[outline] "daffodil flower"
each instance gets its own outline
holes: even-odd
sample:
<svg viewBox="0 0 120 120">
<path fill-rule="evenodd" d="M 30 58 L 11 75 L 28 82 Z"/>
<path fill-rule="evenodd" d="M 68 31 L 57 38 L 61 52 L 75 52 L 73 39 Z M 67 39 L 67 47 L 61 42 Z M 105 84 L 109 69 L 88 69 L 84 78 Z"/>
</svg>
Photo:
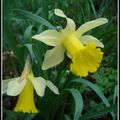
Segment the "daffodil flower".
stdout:
<svg viewBox="0 0 120 120">
<path fill-rule="evenodd" d="M 11 81 L 8 83 L 8 87 L 6 92 L 7 94 L 7 95 L 11 96 L 15 96 L 19 95 L 17 103 L 14 109 L 14 111 L 19 112 L 35 113 L 38 112 L 38 111 L 35 105 L 34 98 L 34 88 L 36 92 L 38 96 L 39 96 L 43 97 L 45 92 L 45 88 L 47 87 L 51 90 L 56 94 L 59 94 L 58 88 L 50 81 L 43 79 L 45 78 L 39 77 L 34 77 L 32 70 L 30 72 L 25 71 L 27 69 L 24 69 L 24 72 L 22 74 L 20 77 L 7 80 L 3 80 L 6 81 Z M 21 79 L 21 78 L 22 75 L 22 78 L 25 78 L 23 79 Z"/>
<path fill-rule="evenodd" d="M 70 66 L 70 71 L 79 76 L 83 77 L 87 76 L 89 72 L 92 73 L 96 71 L 100 64 L 103 57 L 103 53 L 99 47 L 103 48 L 104 46 L 99 40 L 94 37 L 90 35 L 83 35 L 83 34 L 92 29 L 99 26 L 104 24 L 108 22 L 109 21 L 105 18 L 99 18 L 95 20 L 89 21 L 80 26 L 76 31 L 76 27 L 74 21 L 66 16 L 63 12 L 63 11 L 59 9 L 55 9 L 54 12 L 57 16 L 65 18 L 67 20 L 67 24 L 65 28 L 66 29 L 61 30 L 60 32 L 55 30 L 47 30 L 39 34 L 33 36 L 32 38 L 33 38 L 42 42 L 46 44 L 54 47 L 53 49 L 49 50 L 46 52 L 42 67 L 43 70 L 45 70 L 55 66 L 62 62 L 64 59 L 64 54 L 66 49 L 69 55 L 72 60 L 72 62 Z"/>
</svg>

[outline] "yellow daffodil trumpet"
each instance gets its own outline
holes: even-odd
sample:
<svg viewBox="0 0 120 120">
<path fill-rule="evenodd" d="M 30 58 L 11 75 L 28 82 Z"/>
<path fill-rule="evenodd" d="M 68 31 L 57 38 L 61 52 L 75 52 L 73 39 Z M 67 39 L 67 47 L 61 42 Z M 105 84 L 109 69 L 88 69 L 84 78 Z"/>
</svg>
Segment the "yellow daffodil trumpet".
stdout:
<svg viewBox="0 0 120 120">
<path fill-rule="evenodd" d="M 38 112 L 38 111 L 35 105 L 34 98 L 34 89 L 32 83 L 29 78 L 30 78 L 32 73 L 33 72 L 29 73 L 26 79 L 26 84 L 20 94 L 18 98 L 18 100 L 16 106 L 15 105 L 14 111 L 19 112 L 20 111 L 26 113 L 24 112 L 30 113 L 34 113 Z"/>
<path fill-rule="evenodd" d="M 66 49 L 68 53 L 70 58 L 71 58 L 72 62 L 70 66 L 70 71 L 76 75 L 79 76 L 84 77 L 88 75 L 88 73 L 92 73 L 96 71 L 98 67 L 99 67 L 103 57 L 103 53 L 100 48 L 103 48 L 104 46 L 98 39 L 90 35 L 83 35 L 83 34 L 92 29 L 99 26 L 104 24 L 108 22 L 109 21 L 105 18 L 99 18 L 95 20 L 89 21 L 80 26 L 76 31 L 76 27 L 74 21 L 66 16 L 63 12 L 63 11 L 59 9 L 55 9 L 54 12 L 57 16 L 65 18 L 67 20 L 67 24 L 65 28 L 59 32 L 55 30 L 47 30 L 37 35 L 33 35 L 35 36 L 31 37 L 42 42 L 46 44 L 54 47 L 53 49 L 49 50 L 46 52 L 42 67 L 43 70 L 45 70 L 55 66 L 62 62 L 64 59 L 64 53 Z"/>
<path fill-rule="evenodd" d="M 14 109 L 15 112 L 33 113 L 37 113 L 38 111 L 35 105 L 34 96 L 34 88 L 36 92 L 40 97 L 43 97 L 44 95 L 46 86 L 56 94 L 59 94 L 58 88 L 50 81 L 48 80 L 43 79 L 45 78 L 39 77 L 34 77 L 33 73 L 31 69 L 30 59 L 28 58 L 26 62 L 25 67 L 20 77 L 6 80 L 4 81 L 9 81 L 8 83 L 7 92 L 6 90 L 7 95 L 11 96 L 15 96 L 19 95 L 18 98 L 17 104 L 16 105 Z"/>
</svg>

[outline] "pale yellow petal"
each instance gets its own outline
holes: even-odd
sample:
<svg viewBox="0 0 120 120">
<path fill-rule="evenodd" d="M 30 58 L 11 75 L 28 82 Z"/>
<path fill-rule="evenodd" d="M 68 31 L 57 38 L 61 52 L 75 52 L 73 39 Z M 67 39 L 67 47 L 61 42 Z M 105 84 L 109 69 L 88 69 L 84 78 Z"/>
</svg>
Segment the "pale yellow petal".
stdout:
<svg viewBox="0 0 120 120">
<path fill-rule="evenodd" d="M 104 48 L 104 44 L 101 42 L 96 38 L 90 35 L 85 35 L 83 36 L 82 36 L 79 38 L 80 42 L 84 45 L 86 45 L 91 42 L 95 42 L 97 47 L 99 47 Z"/>
<path fill-rule="evenodd" d="M 39 34 L 33 36 L 32 38 L 33 38 L 42 42 L 46 44 L 51 46 L 55 46 L 60 44 L 62 39 L 62 35 L 58 32 L 55 30 L 47 30 Z"/>
<path fill-rule="evenodd" d="M 66 16 L 62 10 L 58 9 L 54 9 L 55 16 L 56 15 L 60 17 L 66 18 Z"/>
<path fill-rule="evenodd" d="M 10 81 L 13 81 L 20 78 L 18 77 L 16 78 L 9 79 L 3 80 L 2 81 L 2 87 L 1 85 L 2 89 L 2 94 L 5 94 L 7 92 L 8 84 Z"/>
<path fill-rule="evenodd" d="M 46 81 L 41 77 L 35 77 L 33 81 L 32 79 L 31 81 L 37 94 L 38 95 L 42 97 L 43 96 L 44 96 L 46 85 Z"/>
<path fill-rule="evenodd" d="M 59 90 L 58 89 L 52 82 L 47 80 L 46 83 L 50 90 L 54 92 L 55 94 L 59 94 Z"/>
<path fill-rule="evenodd" d="M 72 19 L 67 17 L 62 10 L 58 9 L 55 9 L 54 12 L 57 16 L 65 18 L 67 20 L 67 24 L 64 30 L 62 30 L 63 32 L 61 33 L 66 34 L 70 34 L 71 32 L 75 32 L 76 26 L 73 20 Z"/>
<path fill-rule="evenodd" d="M 69 18 L 66 18 L 67 22 L 67 24 L 65 28 L 66 29 L 61 30 L 64 31 L 62 33 L 66 35 L 67 33 L 67 35 L 74 34 L 75 34 L 76 26 L 73 20 Z"/>
<path fill-rule="evenodd" d="M 82 25 L 77 29 L 76 34 L 78 37 L 79 37 L 86 32 L 92 29 L 104 24 L 108 22 L 109 21 L 105 18 L 98 18 L 98 19 L 90 21 L 87 22 Z"/>
<path fill-rule="evenodd" d="M 42 65 L 42 69 L 45 70 L 55 66 L 62 62 L 64 59 L 64 55 L 65 49 L 61 46 L 56 46 L 56 47 L 52 49 L 47 51 L 45 55 L 45 57 Z"/>
<path fill-rule="evenodd" d="M 16 96 L 21 93 L 21 92 L 26 84 L 26 79 L 25 79 L 20 82 L 18 82 L 18 79 L 13 80 L 12 82 L 12 80 L 8 83 L 7 94 L 7 95 L 12 96 Z"/>
</svg>

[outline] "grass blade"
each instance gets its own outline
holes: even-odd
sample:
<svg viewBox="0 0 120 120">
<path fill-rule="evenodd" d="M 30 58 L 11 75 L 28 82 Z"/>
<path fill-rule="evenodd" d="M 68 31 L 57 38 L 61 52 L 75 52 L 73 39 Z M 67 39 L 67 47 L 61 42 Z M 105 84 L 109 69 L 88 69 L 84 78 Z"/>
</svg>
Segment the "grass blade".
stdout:
<svg viewBox="0 0 120 120">
<path fill-rule="evenodd" d="M 93 1 L 94 0 L 90 0 L 90 4 L 95 17 L 96 18 L 97 18 L 97 14 L 95 8 Z"/>
<path fill-rule="evenodd" d="M 113 106 L 106 108 L 95 113 L 93 112 L 90 113 L 92 114 L 87 113 L 83 115 L 80 119 L 81 120 L 87 120 L 92 119 L 97 117 L 102 116 L 106 114 L 115 110 L 116 110 L 116 105 L 113 105 Z"/>
<path fill-rule="evenodd" d="M 71 119 L 68 115 L 64 115 L 64 116 L 66 120 L 71 120 Z"/>
<path fill-rule="evenodd" d="M 86 80 L 81 78 L 77 78 L 79 79 L 75 79 L 71 81 L 71 83 L 78 82 L 76 83 L 81 83 L 89 87 L 96 92 L 96 93 L 101 99 L 105 105 L 106 107 L 110 107 L 110 104 L 106 97 L 104 95 L 98 87 L 89 81 Z M 115 116 L 115 115 L 112 111 L 111 114 L 114 120 Z"/>
<path fill-rule="evenodd" d="M 33 25 L 31 25 L 27 27 L 24 34 L 24 42 L 29 41 L 30 40 L 32 35 L 32 31 Z"/>
<path fill-rule="evenodd" d="M 54 29 L 56 28 L 49 22 L 45 19 L 37 15 L 27 11 L 18 9 L 15 9 L 15 11 L 26 17 L 39 23 L 44 25 L 49 28 Z"/>
<path fill-rule="evenodd" d="M 77 89 L 71 88 L 72 89 L 67 89 L 72 95 L 74 99 L 75 103 L 75 107 L 74 120 L 78 120 L 80 118 L 83 108 L 83 101 L 82 97 L 80 93 Z"/>
<path fill-rule="evenodd" d="M 32 44 L 24 44 L 24 45 L 27 49 L 32 59 L 32 62 L 36 61 L 35 60 L 35 55 L 33 51 Z"/>
</svg>

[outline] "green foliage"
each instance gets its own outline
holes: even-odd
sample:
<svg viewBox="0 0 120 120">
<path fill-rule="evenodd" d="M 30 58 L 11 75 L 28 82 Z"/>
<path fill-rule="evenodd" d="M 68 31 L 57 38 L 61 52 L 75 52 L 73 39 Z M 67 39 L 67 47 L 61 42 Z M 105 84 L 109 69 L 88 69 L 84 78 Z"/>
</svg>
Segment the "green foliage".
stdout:
<svg viewBox="0 0 120 120">
<path fill-rule="evenodd" d="M 20 113 L 16 113 L 12 111 L 4 109 L 4 111 L 3 109 L 4 113 L 3 116 L 4 114 L 3 119 L 6 120 L 32 120 L 35 115 L 33 114 L 29 114 L 25 113 L 25 114 L 18 112 Z"/>
<path fill-rule="evenodd" d="M 103 119 L 106 117 L 109 119 L 115 120 L 117 115 L 117 93 L 118 89 L 117 84 L 117 39 L 117 1 L 115 0 L 62 0 L 3 0 L 3 51 L 3 79 L 17 77 L 21 74 L 25 61 L 26 56 L 29 54 L 32 60 L 32 65 L 33 71 L 35 76 L 41 76 L 51 81 L 58 87 L 60 91 L 60 95 L 55 95 L 50 91 L 46 88 L 45 96 L 42 98 L 36 95 L 35 96 L 36 105 L 39 110 L 37 114 L 18 113 L 12 111 L 16 103 L 17 97 L 8 97 L 5 93 L 3 96 L 3 119 L 6 120 L 70 120 L 97 120 L 98 118 Z M 83 23 L 100 17 L 104 17 L 108 18 L 109 22 L 105 25 L 88 32 L 88 34 L 91 34 L 102 41 L 104 44 L 105 48 L 103 48 L 104 54 L 104 59 L 98 71 L 95 73 L 84 79 L 80 78 L 76 78 L 72 73 L 68 71 L 70 63 L 69 57 L 67 58 L 59 65 L 46 71 L 42 71 L 41 67 L 44 57 L 46 50 L 49 49 L 46 45 L 38 41 L 31 40 L 32 35 L 39 33 L 47 29 L 58 29 L 64 28 L 66 24 L 65 20 L 55 16 L 53 12 L 54 8 L 59 8 L 63 10 L 65 14 L 74 20 L 76 24 L 77 28 Z"/>
<path fill-rule="evenodd" d="M 80 118 L 83 108 L 83 101 L 82 97 L 80 93 L 77 89 L 75 89 L 71 88 L 73 89 L 66 89 L 73 95 L 75 102 L 75 110 L 74 119 L 72 120 L 78 120 Z"/>
<path fill-rule="evenodd" d="M 84 79 L 76 79 L 72 81 L 73 83 L 76 82 L 84 84 L 89 87 L 96 92 L 96 93 L 101 99 L 105 105 L 107 107 L 111 106 L 110 105 L 109 101 L 105 98 L 104 94 L 101 92 L 99 88 L 92 83 L 88 81 L 87 81 Z M 114 120 L 115 118 L 114 119 L 115 116 L 113 112 L 112 112 L 111 114 L 113 118 Z"/>
<path fill-rule="evenodd" d="M 54 26 L 45 19 L 37 15 L 31 13 L 27 11 L 21 10 L 16 10 L 17 12 L 24 16 L 33 20 L 46 26 L 50 28 L 54 29 Z"/>
<path fill-rule="evenodd" d="M 91 76 L 96 80 L 96 83 L 101 89 L 103 91 L 107 90 L 108 93 L 108 89 L 114 90 L 113 89 L 112 87 L 116 84 L 117 84 L 117 71 L 111 67 L 110 68 L 108 67 L 104 68 L 106 67 L 102 67 L 98 70 L 99 71 L 95 73 Z"/>
</svg>

